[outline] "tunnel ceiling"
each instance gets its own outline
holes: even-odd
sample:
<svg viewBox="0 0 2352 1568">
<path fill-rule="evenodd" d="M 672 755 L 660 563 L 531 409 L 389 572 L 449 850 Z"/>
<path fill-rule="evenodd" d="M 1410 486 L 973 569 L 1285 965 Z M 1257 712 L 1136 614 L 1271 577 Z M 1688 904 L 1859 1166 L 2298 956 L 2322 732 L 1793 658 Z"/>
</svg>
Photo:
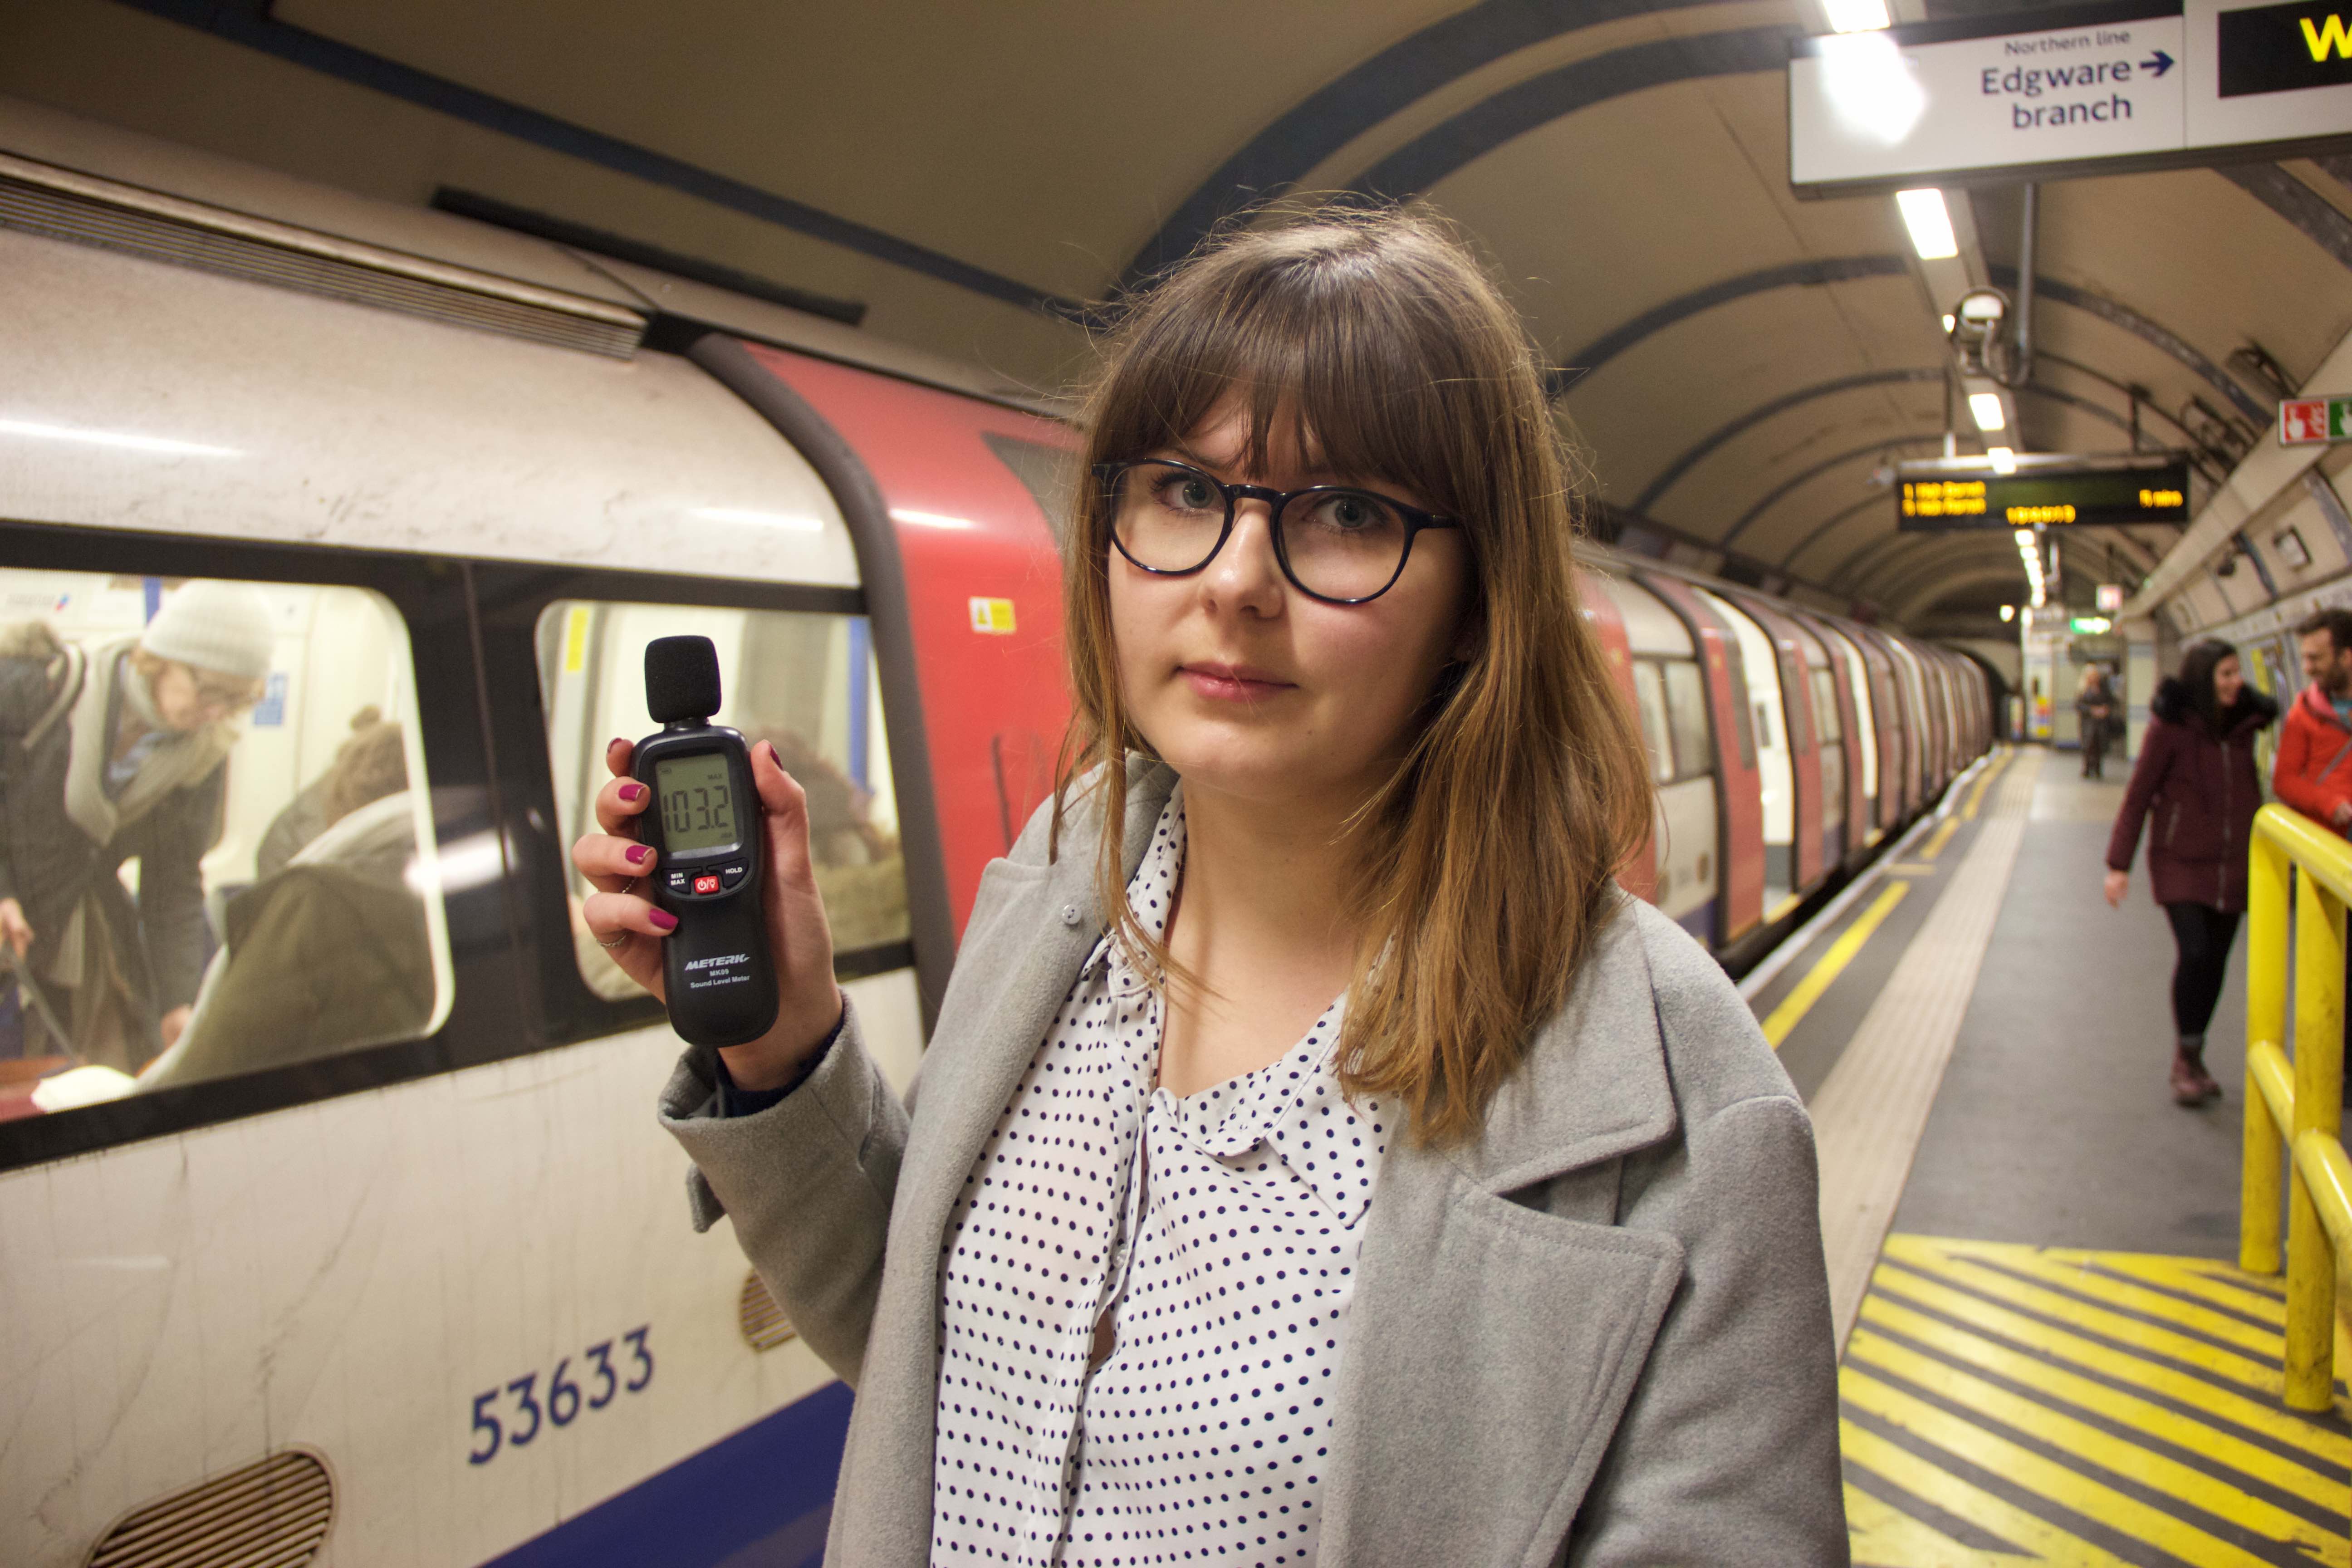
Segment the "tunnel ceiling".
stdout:
<svg viewBox="0 0 2352 1568">
<path fill-rule="evenodd" d="M 1946 424 L 1941 328 L 1890 197 L 1798 201 L 1788 189 L 1783 74 L 1789 36 L 1821 29 L 1809 0 L 1484 0 L 1463 10 L 1419 0 L 935 5 L 789 5 L 730 0 L 656 8 L 603 0 L 22 0 L 0 16 L 0 91 L 394 201 L 484 197 L 861 306 L 870 330 L 1053 389 L 1085 362 L 1087 308 L 1180 254 L 1220 218 L 1269 194 L 1349 190 L 1425 197 L 1476 235 L 1515 290 L 1611 507 L 1928 630 L 1988 631 L 2024 583 L 2008 536 L 1894 535 L 1892 502 L 1870 477 L 1891 458 L 1932 455 Z M 2017 397 L 2024 450 L 2124 450 L 2137 387 L 2147 441 L 2200 448 L 2218 475 L 2268 420 L 2274 391 L 2233 354 L 2256 345 L 2297 385 L 2352 325 L 2352 161 L 2298 161 L 2058 182 L 2042 188 L 2034 379 Z M 2085 533 L 2068 560 L 2068 592 L 2146 571 L 2173 536 L 2161 528 Z M 2021 195 L 2013 186 L 1976 192 L 1972 209 L 1995 282 L 2014 284 Z"/>
</svg>

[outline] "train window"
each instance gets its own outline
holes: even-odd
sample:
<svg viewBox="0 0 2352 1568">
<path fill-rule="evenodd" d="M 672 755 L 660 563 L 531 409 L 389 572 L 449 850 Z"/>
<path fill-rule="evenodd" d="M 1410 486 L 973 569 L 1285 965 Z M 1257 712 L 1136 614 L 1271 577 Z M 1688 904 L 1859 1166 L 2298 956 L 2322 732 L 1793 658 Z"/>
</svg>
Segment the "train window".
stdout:
<svg viewBox="0 0 2352 1568">
<path fill-rule="evenodd" d="M 431 1034 L 446 1016 L 454 992 L 440 894 L 453 858 L 435 845 L 406 626 L 389 600 L 360 587 L 0 568 L 0 740 L 6 784 L 0 834 L 0 1049 L 36 1110 L 60 1110 Z"/>
<path fill-rule="evenodd" d="M 698 634 L 710 637 L 718 649 L 725 706 L 715 720 L 740 730 L 749 742 L 772 742 L 785 767 L 807 791 L 815 875 L 829 917 L 836 959 L 908 942 L 910 924 L 890 768 L 866 622 L 864 617 L 828 614 L 567 600 L 549 605 L 536 626 L 538 663 L 562 840 L 567 846 L 593 823 L 593 798 L 608 779 L 603 748 L 614 736 L 635 739 L 657 729 L 646 713 L 642 671 L 645 647 L 656 637 Z M 579 910 L 590 889 L 576 871 L 568 871 L 573 952 L 583 979 L 597 995 L 616 1001 L 640 993 L 588 936 Z"/>
<path fill-rule="evenodd" d="M 1704 774 L 1713 772 L 1712 741 L 1705 684 L 1699 666 L 1695 661 L 1673 660 L 1663 662 L 1667 713 L 1672 731 L 1677 778 Z M 1745 710 L 1735 704 L 1735 710 L 1744 713 Z"/>
<path fill-rule="evenodd" d="M 1649 754 L 1654 779 L 1660 784 L 1674 782 L 1675 773 L 1663 679 L 1658 663 L 1646 659 L 1636 659 L 1633 666 L 1636 702 L 1644 744 Z"/>
<path fill-rule="evenodd" d="M 1828 668 L 1817 668 L 1809 671 L 1816 726 L 1820 740 L 1824 745 L 1838 743 L 1843 740 L 1842 725 L 1833 676 Z"/>
</svg>

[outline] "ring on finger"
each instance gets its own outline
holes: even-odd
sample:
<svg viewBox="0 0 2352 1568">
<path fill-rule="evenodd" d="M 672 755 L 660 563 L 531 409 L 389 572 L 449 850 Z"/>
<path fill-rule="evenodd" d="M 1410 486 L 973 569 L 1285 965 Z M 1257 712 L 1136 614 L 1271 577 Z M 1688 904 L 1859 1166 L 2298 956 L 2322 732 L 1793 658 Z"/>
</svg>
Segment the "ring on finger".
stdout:
<svg viewBox="0 0 2352 1568">
<path fill-rule="evenodd" d="M 615 949 L 626 942 L 631 933 L 625 931 L 616 934 L 615 940 L 608 941 L 598 939 L 597 945 L 609 951 Z"/>
</svg>

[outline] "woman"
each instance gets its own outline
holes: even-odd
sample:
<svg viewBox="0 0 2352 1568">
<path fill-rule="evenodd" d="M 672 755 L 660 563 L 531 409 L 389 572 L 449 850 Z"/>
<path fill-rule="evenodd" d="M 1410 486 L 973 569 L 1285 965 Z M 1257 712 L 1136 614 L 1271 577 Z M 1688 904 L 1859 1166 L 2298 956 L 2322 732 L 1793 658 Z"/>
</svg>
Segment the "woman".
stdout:
<svg viewBox="0 0 2352 1568">
<path fill-rule="evenodd" d="M 0 842 L 0 937 L 20 974 L 28 975 L 46 1047 L 88 1064 L 134 1073 L 175 1042 L 188 1020 L 207 953 L 201 860 L 221 834 L 228 757 L 241 732 L 237 721 L 263 695 L 276 638 L 268 603 L 252 584 L 194 580 L 171 592 L 140 634 L 86 648 L 63 645 L 39 622 L 10 629 L 0 655 L 0 771 L 5 779 L 5 840 Z M 139 864 L 135 896 L 117 874 L 131 860 Z"/>
<path fill-rule="evenodd" d="M 2262 795 L 2253 752 L 2255 735 L 2278 714 L 2273 699 L 2246 683 L 2235 648 L 2226 642 L 2206 639 L 2186 651 L 2179 677 L 2160 681 L 2150 704 L 2151 721 L 2111 836 L 2104 892 L 2111 907 L 2121 905 L 2144 822 L 2153 807 L 2159 813 L 2148 849 L 2152 889 L 2172 926 L 2179 954 L 2171 987 L 2178 1043 L 2168 1081 L 2176 1104 L 2193 1108 L 2222 1092 L 2203 1065 L 2204 1037 L 2221 988 L 2231 947 L 2246 904 L 2249 845 Z"/>
<path fill-rule="evenodd" d="M 663 1096 L 665 1121 L 693 1155 L 698 1223 L 723 1213 L 803 1335 L 858 1392 L 828 1549 L 831 1563 L 1843 1563 L 1833 1360 L 1808 1121 L 1747 1009 L 1705 952 L 1612 882 L 1650 821 L 1641 744 L 1572 595 L 1569 468 L 1527 339 L 1497 289 L 1432 219 L 1391 213 L 1330 216 L 1232 235 L 1161 281 L 1124 320 L 1091 400 L 1065 616 L 1084 765 L 985 876 L 909 1110 L 887 1095 L 832 979 L 824 914 L 809 875 L 802 795 L 764 746 L 753 754 L 775 872 L 769 916 L 787 999 L 775 1031 L 752 1047 L 689 1052 Z M 657 987 L 664 917 L 632 890 L 654 857 L 624 835 L 646 801 L 616 741 L 598 820 L 574 858 L 598 884 L 584 916 L 635 978 Z"/>
</svg>

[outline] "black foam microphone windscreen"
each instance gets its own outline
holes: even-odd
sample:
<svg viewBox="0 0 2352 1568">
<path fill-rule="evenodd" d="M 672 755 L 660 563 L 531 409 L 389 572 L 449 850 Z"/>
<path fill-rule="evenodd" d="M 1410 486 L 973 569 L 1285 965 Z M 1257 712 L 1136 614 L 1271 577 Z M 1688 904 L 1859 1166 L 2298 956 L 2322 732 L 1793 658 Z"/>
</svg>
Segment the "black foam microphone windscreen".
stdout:
<svg viewBox="0 0 2352 1568">
<path fill-rule="evenodd" d="M 721 704 L 720 678 L 714 643 L 703 636 L 676 636 L 655 639 L 646 647 L 645 675 L 648 713 L 656 723 L 700 722 L 717 712 Z"/>
</svg>

